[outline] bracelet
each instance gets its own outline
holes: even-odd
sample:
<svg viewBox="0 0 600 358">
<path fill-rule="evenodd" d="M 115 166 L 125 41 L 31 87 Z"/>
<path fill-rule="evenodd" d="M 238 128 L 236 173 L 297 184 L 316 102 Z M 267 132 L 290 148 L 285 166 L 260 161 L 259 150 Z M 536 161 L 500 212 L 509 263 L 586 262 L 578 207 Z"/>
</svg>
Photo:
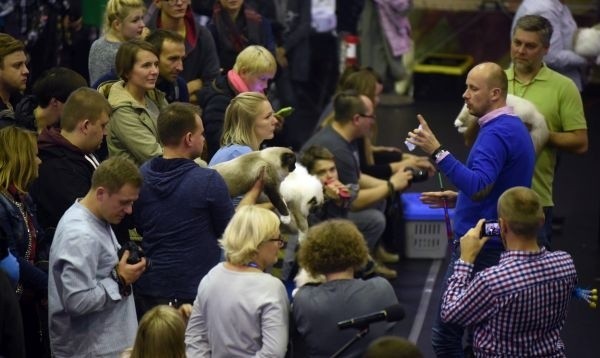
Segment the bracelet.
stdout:
<svg viewBox="0 0 600 358">
<path fill-rule="evenodd" d="M 436 154 L 435 159 L 435 163 L 438 164 L 450 153 L 447 150 L 443 149 L 443 150 Z"/>
<path fill-rule="evenodd" d="M 393 184 L 392 185 L 391 181 L 387 181 L 388 191 L 388 197 L 392 197 L 395 192 L 395 190 Z"/>
<path fill-rule="evenodd" d="M 439 164 L 449 153 L 445 148 L 444 150 L 441 146 L 431 155 L 431 159 L 437 164 Z"/>
<path fill-rule="evenodd" d="M 430 156 L 431 159 L 435 161 L 438 154 L 444 150 L 442 146 L 441 145 L 436 149 L 434 150 Z"/>
</svg>

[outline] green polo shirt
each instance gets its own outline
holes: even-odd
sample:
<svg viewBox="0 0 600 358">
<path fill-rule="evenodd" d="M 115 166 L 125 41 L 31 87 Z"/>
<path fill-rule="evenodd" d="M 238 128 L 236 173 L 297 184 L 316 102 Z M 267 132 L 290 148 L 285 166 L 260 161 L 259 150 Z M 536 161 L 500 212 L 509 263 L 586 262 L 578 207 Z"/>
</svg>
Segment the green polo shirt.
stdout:
<svg viewBox="0 0 600 358">
<path fill-rule="evenodd" d="M 508 93 L 527 99 L 535 105 L 540 113 L 544 115 L 549 130 L 553 132 L 567 132 L 587 128 L 581 96 L 576 86 L 571 79 L 552 70 L 544 65 L 533 80 L 527 84 L 523 84 L 515 78 L 512 66 L 506 70 L 508 81 Z M 540 197 L 543 206 L 553 206 L 552 190 L 556 160 L 556 148 L 546 145 L 538 155 L 534 172 L 532 188 Z"/>
</svg>

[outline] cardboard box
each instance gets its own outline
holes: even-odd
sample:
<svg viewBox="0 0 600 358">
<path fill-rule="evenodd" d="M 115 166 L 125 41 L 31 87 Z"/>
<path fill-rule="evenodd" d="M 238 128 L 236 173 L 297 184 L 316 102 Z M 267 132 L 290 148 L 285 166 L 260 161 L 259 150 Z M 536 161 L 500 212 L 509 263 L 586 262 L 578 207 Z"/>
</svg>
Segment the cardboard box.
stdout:
<svg viewBox="0 0 600 358">
<path fill-rule="evenodd" d="M 465 90 L 465 85 L 466 75 L 473 65 L 473 59 L 470 55 L 448 54 L 433 54 L 428 56 L 417 64 L 414 68 L 413 81 L 414 79 L 414 99 L 419 100 L 425 99 L 432 100 L 440 99 L 461 101 L 462 94 Z"/>
<path fill-rule="evenodd" d="M 405 222 L 405 256 L 408 258 L 428 258 L 435 259 L 444 258 L 447 252 L 448 242 L 444 213 L 444 209 L 433 209 L 421 203 L 419 199 L 420 193 L 404 193 L 401 195 L 403 206 L 403 211 Z M 449 208 L 449 214 L 451 219 L 453 218 L 454 210 Z"/>
</svg>

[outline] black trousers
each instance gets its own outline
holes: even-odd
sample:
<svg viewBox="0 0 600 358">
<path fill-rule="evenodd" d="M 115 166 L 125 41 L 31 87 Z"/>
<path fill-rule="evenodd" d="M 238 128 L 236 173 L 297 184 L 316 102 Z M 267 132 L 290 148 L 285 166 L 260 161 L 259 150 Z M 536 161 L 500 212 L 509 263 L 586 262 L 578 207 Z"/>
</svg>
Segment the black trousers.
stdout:
<svg viewBox="0 0 600 358">
<path fill-rule="evenodd" d="M 193 304 L 194 298 L 190 299 L 182 298 L 170 298 L 154 297 L 136 294 L 134 292 L 134 298 L 136 309 L 136 313 L 139 322 L 144 314 L 151 309 L 156 306 L 161 305 L 168 305 L 177 308 L 184 304 Z"/>
</svg>

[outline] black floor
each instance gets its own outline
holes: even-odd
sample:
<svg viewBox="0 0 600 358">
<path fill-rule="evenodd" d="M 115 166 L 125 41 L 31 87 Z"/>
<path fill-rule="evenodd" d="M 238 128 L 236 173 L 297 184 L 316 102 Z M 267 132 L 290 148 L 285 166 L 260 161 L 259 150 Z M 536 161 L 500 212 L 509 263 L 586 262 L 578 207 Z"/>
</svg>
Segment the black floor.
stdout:
<svg viewBox="0 0 600 358">
<path fill-rule="evenodd" d="M 558 219 L 553 241 L 555 248 L 567 251 L 574 257 L 579 276 L 580 286 L 600 288 L 600 253 L 599 249 L 600 193 L 599 181 L 597 172 L 600 167 L 600 148 L 598 142 L 600 135 L 600 126 L 596 121 L 600 120 L 600 88 L 591 88 L 584 93 L 584 102 L 589 131 L 589 152 L 581 156 L 562 154 L 556 177 L 554 190 L 555 204 L 555 215 Z M 416 342 L 426 357 L 434 357 L 430 343 L 431 327 L 440 297 L 440 280 L 448 264 L 447 259 L 405 259 L 398 265 L 399 277 L 392 281 L 400 301 L 406 305 L 407 316 L 401 324 L 406 337 Z M 392 98 L 385 98 L 378 110 L 379 133 L 378 144 L 398 146 L 405 149 L 403 143 L 408 131 L 417 126 L 416 113 L 423 114 L 441 143 L 460 159 L 466 159 L 467 150 L 453 125 L 453 121 L 462 105 L 462 101 L 459 96 L 456 101 L 417 101 L 411 104 L 402 104 Z M 569 309 L 568 318 L 562 335 L 569 357 L 598 357 L 600 349 L 600 309 L 591 309 L 582 301 L 573 300 Z M 437 181 L 431 180 L 413 185 L 408 191 L 415 192 L 437 189 Z M 451 183 L 445 183 L 451 188 Z"/>
</svg>

